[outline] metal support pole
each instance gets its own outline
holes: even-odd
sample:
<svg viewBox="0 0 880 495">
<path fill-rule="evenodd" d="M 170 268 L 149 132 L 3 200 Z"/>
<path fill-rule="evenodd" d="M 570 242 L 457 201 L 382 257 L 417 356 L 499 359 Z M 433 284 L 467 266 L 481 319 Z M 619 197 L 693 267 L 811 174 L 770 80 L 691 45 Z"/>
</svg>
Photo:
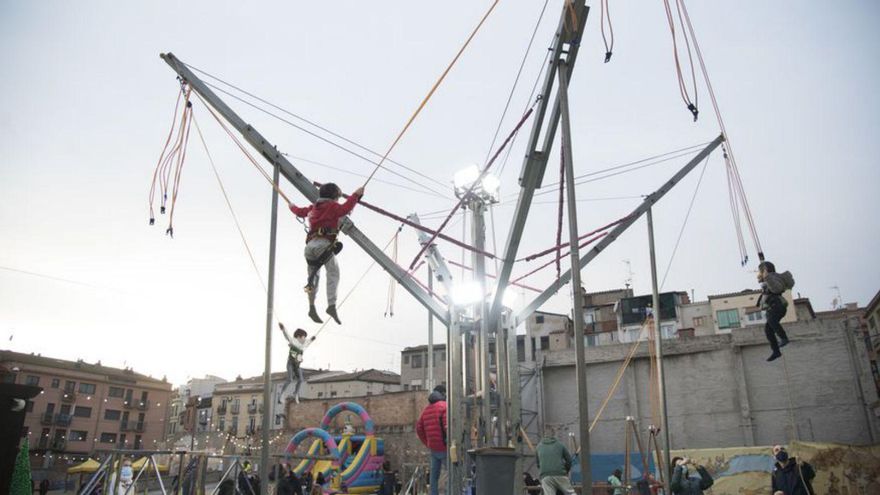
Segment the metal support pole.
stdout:
<svg viewBox="0 0 880 495">
<path fill-rule="evenodd" d="M 433 314 L 428 310 L 428 335 L 427 378 L 425 381 L 425 386 L 426 390 L 433 390 L 434 386 L 434 349 L 433 326 Z M 427 280 L 429 294 L 433 294 L 433 270 L 429 264 L 428 269 L 428 282 Z"/>
<path fill-rule="evenodd" d="M 561 126 L 562 150 L 566 178 L 567 208 L 570 242 L 572 315 L 576 357 L 577 388 L 578 394 L 580 461 L 582 484 L 582 493 L 591 493 L 592 485 L 590 466 L 590 447 L 589 418 L 585 355 L 583 301 L 581 293 L 580 260 L 578 233 L 577 208 L 573 163 L 568 92 L 569 65 L 561 60 L 558 69 L 559 89 L 559 99 L 561 110 Z"/>
<path fill-rule="evenodd" d="M 670 447 L 671 449 L 666 398 L 666 390 L 663 363 L 661 320 L 658 282 L 657 275 L 652 208 L 648 208 L 646 214 L 647 218 L 653 295 L 652 308 L 652 317 L 654 328 L 655 348 L 657 367 L 658 386 L 661 418 L 661 427 L 663 435 L 663 463 L 669 470 L 670 464 Z"/>
<path fill-rule="evenodd" d="M 270 410 L 271 397 L 270 393 L 271 383 L 271 344 L 274 304 L 275 262 L 277 238 L 278 195 L 277 189 L 272 188 L 272 197 L 268 275 L 267 290 L 267 302 L 265 336 L 264 367 L 261 445 L 260 477 L 263 481 L 260 485 L 260 495 L 267 495 L 269 468 L 269 446 Z M 280 178 L 280 165 L 276 162 L 274 168 L 273 181 L 277 184 Z"/>
<path fill-rule="evenodd" d="M 486 284 L 485 257 L 482 253 L 485 248 L 485 224 L 484 220 L 485 205 L 481 199 L 475 198 L 470 201 L 472 212 L 472 238 L 473 244 L 477 251 L 473 253 L 474 277 L 478 284 L 481 297 L 474 315 L 475 319 L 479 318 L 478 350 L 477 360 L 479 364 L 478 387 L 482 392 L 482 397 L 480 411 L 480 435 L 479 446 L 487 446 L 491 444 L 492 432 L 491 396 L 490 377 L 488 307 L 486 299 L 487 289 Z M 496 344 L 496 362 L 497 360 L 497 342 Z"/>
<path fill-rule="evenodd" d="M 508 434 L 508 414 L 510 391 L 509 383 L 508 379 L 509 375 L 509 360 L 508 345 L 509 333 L 506 326 L 502 325 L 493 329 L 495 336 L 496 375 L 497 377 L 496 386 L 497 394 L 499 398 L 497 411 L 498 439 L 499 439 L 498 446 L 503 447 L 507 447 L 509 443 Z"/>
<path fill-rule="evenodd" d="M 448 427 L 447 444 L 448 442 L 447 468 L 448 475 L 447 491 L 448 495 L 460 495 L 462 491 L 462 481 L 466 473 L 464 458 L 466 454 L 464 447 L 466 431 L 464 427 L 465 409 L 465 394 L 463 388 L 463 363 L 461 327 L 461 316 L 458 308 L 450 305 L 450 313 L 448 317 L 449 324 L 447 328 L 447 366 L 446 373 L 448 390 L 447 396 L 448 414 L 447 419 Z"/>
</svg>

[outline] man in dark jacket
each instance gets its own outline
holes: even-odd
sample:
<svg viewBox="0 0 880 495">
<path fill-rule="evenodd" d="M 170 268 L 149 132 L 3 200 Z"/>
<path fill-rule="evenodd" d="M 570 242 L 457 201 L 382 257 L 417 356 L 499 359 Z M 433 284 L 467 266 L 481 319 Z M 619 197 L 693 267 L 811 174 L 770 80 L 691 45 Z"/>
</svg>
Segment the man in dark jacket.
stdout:
<svg viewBox="0 0 880 495">
<path fill-rule="evenodd" d="M 564 445 L 555 438 L 553 429 L 545 426 L 545 435 L 537 447 L 537 462 L 539 469 L 539 476 L 544 495 L 556 495 L 558 491 L 568 495 L 576 494 L 568 477 L 572 464 L 572 456 Z"/>
<path fill-rule="evenodd" d="M 293 472 L 288 465 L 282 464 L 281 467 L 282 472 L 280 474 L 276 490 L 276 495 L 302 495 L 302 483 L 299 477 Z"/>
<path fill-rule="evenodd" d="M 791 278 L 790 273 L 780 274 L 776 272 L 775 265 L 767 260 L 759 264 L 758 280 L 761 284 L 762 292 L 757 304 L 766 312 L 765 334 L 773 352 L 767 361 L 772 361 L 782 356 L 780 348 L 788 344 L 789 340 L 781 322 L 787 312 L 787 302 L 783 295 L 788 288 L 786 280 Z M 781 340 L 777 342 L 777 334 Z"/>
<path fill-rule="evenodd" d="M 811 495 L 814 493 L 810 482 L 815 478 L 815 472 L 812 466 L 805 462 L 798 463 L 795 457 L 789 457 L 788 453 L 784 447 L 778 445 L 773 447 L 773 453 L 776 461 L 772 475 L 772 481 L 771 492 L 781 491 L 787 495 Z"/>
<path fill-rule="evenodd" d="M 689 458 L 673 457 L 672 462 L 675 467 L 670 483 L 670 488 L 673 495 L 700 495 L 714 484 L 714 480 L 705 468 L 701 465 L 696 465 Z M 694 476 L 689 476 L 688 465 L 694 465 L 697 472 Z"/>
<path fill-rule="evenodd" d="M 444 385 L 437 385 L 428 398 L 429 405 L 422 412 L 416 426 L 416 431 L 420 440 L 430 451 L 430 495 L 438 495 L 438 488 L 440 473 L 446 463 L 447 457 L 447 433 L 448 429 L 447 416 L 446 389 Z"/>
</svg>

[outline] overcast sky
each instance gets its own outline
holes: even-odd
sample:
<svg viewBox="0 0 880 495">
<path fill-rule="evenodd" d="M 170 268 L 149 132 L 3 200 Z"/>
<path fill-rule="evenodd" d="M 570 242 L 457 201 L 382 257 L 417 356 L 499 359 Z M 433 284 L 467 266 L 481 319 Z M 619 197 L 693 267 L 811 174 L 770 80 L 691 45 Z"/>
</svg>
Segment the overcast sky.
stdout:
<svg viewBox="0 0 880 495">
<path fill-rule="evenodd" d="M 175 216 L 175 239 L 165 237 L 166 216 L 147 226 L 150 179 L 168 129 L 178 86 L 174 74 L 157 55 L 167 52 L 372 149 L 384 151 L 488 7 L 489 1 L 405 2 L 35 2 L 0 0 L 0 199 L 0 348 L 123 366 L 178 382 L 208 373 L 230 378 L 259 374 L 263 367 L 265 298 L 199 142 L 191 139 Z M 869 2 L 748 1 L 740 2 L 690 2 L 691 13 L 738 160 L 767 258 L 795 274 L 798 292 L 828 310 L 838 288 L 844 300 L 866 304 L 880 287 L 879 181 L 880 4 Z M 615 40 L 613 61 L 605 65 L 597 11 L 591 13 L 571 86 L 575 168 L 578 175 L 709 141 L 719 133 L 704 86 L 700 84 L 701 119 L 694 124 L 679 96 L 663 2 L 612 1 Z M 483 163 L 543 1 L 502 1 L 391 157 L 443 184 L 468 163 Z M 385 317 L 389 278 L 376 267 L 340 308 L 343 326 L 328 325 L 306 356 L 306 366 L 348 369 L 372 367 L 399 370 L 399 350 L 427 342 L 426 312 L 399 288 L 392 317 Z M 755 252 L 748 267 L 740 266 L 721 156 L 711 156 L 664 289 L 694 291 L 697 298 L 754 287 Z M 267 266 L 270 188 L 198 102 L 194 110 L 264 278 Z M 274 143 L 312 180 L 335 181 L 348 191 L 362 184 L 372 165 L 229 98 L 230 105 Z M 583 232 L 625 215 L 687 160 L 683 158 L 578 186 L 580 227 Z M 318 330 L 305 316 L 303 231 L 288 212 L 281 210 L 276 294 L 279 316 L 292 327 Z M 650 284 L 645 222 L 641 220 L 582 273 L 589 291 L 621 287 L 632 269 L 635 292 L 647 294 Z M 389 163 L 367 187 L 367 200 L 399 214 L 449 209 L 455 201 L 412 190 L 413 181 L 439 190 L 443 187 Z M 665 272 L 699 176 L 698 168 L 654 209 L 659 270 Z M 560 15 L 562 0 L 550 0 L 500 134 L 507 135 L 526 105 Z M 536 197 L 520 255 L 554 245 L 555 192 Z M 370 259 L 350 241 L 340 257 L 342 298 L 369 265 Z M 359 207 L 352 218 L 378 245 L 386 245 L 398 225 Z M 526 139 L 518 139 L 501 175 L 503 198 L 515 197 Z M 501 251 L 515 203 L 507 200 L 494 208 L 494 235 Z M 418 249 L 416 233 L 404 229 L 399 241 L 399 263 L 408 264 Z M 569 312 L 568 287 L 545 306 L 548 311 Z M 272 369 L 283 369 L 286 350 L 276 330 Z M 558 179 L 557 145 L 544 183 Z M 545 272 L 529 279 L 530 286 L 547 286 L 554 274 Z M 462 252 L 443 243 L 443 254 L 458 261 Z M 447 232 L 460 238 L 463 225 L 459 219 Z M 303 198 L 288 184 L 284 189 L 297 202 Z M 514 275 L 528 272 L 536 263 L 515 268 Z"/>
</svg>

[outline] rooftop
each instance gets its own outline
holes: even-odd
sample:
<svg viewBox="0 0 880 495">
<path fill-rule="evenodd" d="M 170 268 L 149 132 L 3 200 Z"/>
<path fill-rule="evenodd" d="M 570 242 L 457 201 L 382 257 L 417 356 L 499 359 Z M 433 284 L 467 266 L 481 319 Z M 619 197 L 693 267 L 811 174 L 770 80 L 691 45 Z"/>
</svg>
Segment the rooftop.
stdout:
<svg viewBox="0 0 880 495">
<path fill-rule="evenodd" d="M 0 365 L 6 362 L 10 362 L 62 369 L 98 375 L 109 381 L 122 381 L 132 383 L 138 381 L 149 382 L 153 384 L 166 386 L 170 391 L 171 385 L 164 379 L 158 379 L 134 371 L 130 368 L 120 368 L 105 366 L 99 361 L 93 364 L 82 360 L 72 361 L 42 356 L 38 354 L 29 354 L 0 349 Z"/>
<path fill-rule="evenodd" d="M 713 295 L 709 295 L 708 298 L 709 300 L 721 298 L 734 297 L 746 295 L 760 294 L 762 291 L 755 289 L 745 289 L 739 292 L 726 293 Z"/>
<path fill-rule="evenodd" d="M 400 375 L 393 372 L 374 369 L 367 369 L 369 370 L 357 371 L 350 373 L 337 374 L 318 378 L 311 380 L 311 383 L 325 383 L 349 381 L 375 382 L 392 384 L 396 385 L 400 383 Z"/>
<path fill-rule="evenodd" d="M 428 348 L 428 344 L 418 345 L 419 346 L 408 347 L 404 348 L 402 352 L 407 352 L 426 351 Z M 443 343 L 433 344 L 434 350 L 445 350 L 447 344 Z"/>
</svg>

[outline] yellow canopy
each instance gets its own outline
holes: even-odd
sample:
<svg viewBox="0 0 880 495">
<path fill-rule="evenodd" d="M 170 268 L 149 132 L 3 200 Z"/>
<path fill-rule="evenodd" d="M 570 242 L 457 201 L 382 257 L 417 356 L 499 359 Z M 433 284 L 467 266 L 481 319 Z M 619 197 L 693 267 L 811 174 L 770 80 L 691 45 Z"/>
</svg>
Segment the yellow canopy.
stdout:
<svg viewBox="0 0 880 495">
<path fill-rule="evenodd" d="M 89 473 L 94 473 L 100 466 L 99 462 L 90 458 L 84 462 L 68 469 L 67 472 L 68 474 Z"/>
<path fill-rule="evenodd" d="M 132 469 L 136 472 L 142 468 L 148 461 L 148 457 L 144 456 L 137 460 L 132 463 Z M 166 472 L 169 470 L 169 466 L 166 463 L 165 465 L 157 463 L 157 465 L 160 472 Z"/>
</svg>

